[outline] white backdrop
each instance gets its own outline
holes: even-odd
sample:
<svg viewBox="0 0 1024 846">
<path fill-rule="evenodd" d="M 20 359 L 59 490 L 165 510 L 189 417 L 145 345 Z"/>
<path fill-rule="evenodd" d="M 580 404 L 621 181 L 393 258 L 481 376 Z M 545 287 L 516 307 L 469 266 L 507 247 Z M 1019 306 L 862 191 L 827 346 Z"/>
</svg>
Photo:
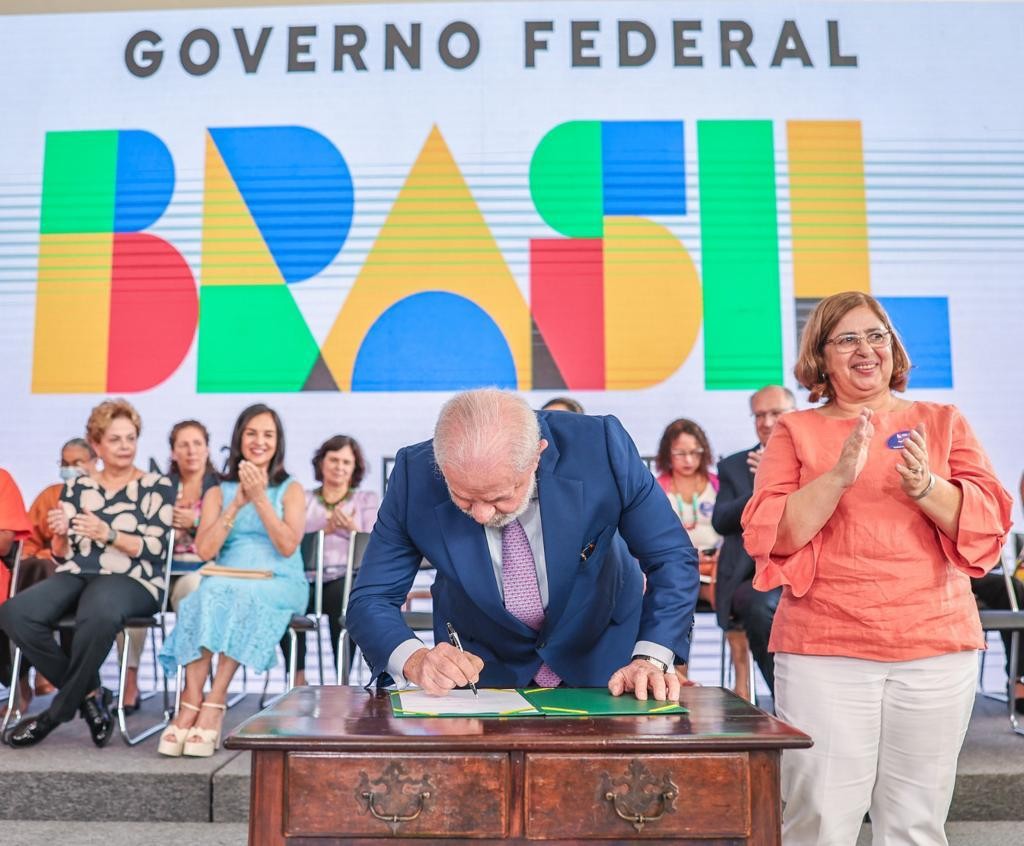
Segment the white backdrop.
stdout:
<svg viewBox="0 0 1024 846">
<path fill-rule="evenodd" d="M 952 387 L 910 390 L 910 397 L 956 403 L 966 413 L 989 451 L 1005 485 L 1015 491 L 1023 463 L 1019 421 L 1024 408 L 1018 325 L 1024 315 L 1024 86 L 1017 57 L 1024 34 L 1024 5 L 1004 3 L 665 3 L 601 2 L 384 4 L 5 17 L 0 28 L 0 316 L 0 459 L 30 497 L 56 478 L 57 447 L 81 431 L 89 409 L 107 393 L 125 393 L 143 414 L 142 457 L 166 461 L 166 434 L 175 420 L 193 416 L 208 423 L 214 451 L 227 442 L 235 415 L 249 401 L 268 401 L 285 418 L 290 470 L 306 484 L 312 481 L 309 458 L 319 441 L 336 432 L 351 433 L 363 444 L 370 464 L 366 486 L 379 489 L 381 457 L 428 435 L 446 391 L 304 392 L 198 392 L 198 334 L 170 376 L 142 391 L 41 392 L 33 389 L 33 344 L 41 330 L 36 315 L 44 160 L 48 134 L 89 130 L 145 130 L 163 142 L 174 162 L 174 188 L 166 211 L 143 231 L 164 239 L 183 256 L 197 285 L 203 283 L 202 235 L 208 128 L 302 125 L 325 137 L 339 150 L 349 168 L 355 197 L 348 240 L 320 273 L 288 288 L 318 346 L 328 337 L 433 126 L 441 133 L 524 301 L 531 300 L 529 239 L 560 237 L 531 203 L 529 168 L 532 154 L 549 130 L 570 121 L 683 121 L 686 214 L 650 215 L 676 238 L 702 273 L 697 121 L 771 120 L 777 193 L 779 300 L 781 343 L 777 351 L 789 386 L 796 343 L 794 275 L 787 156 L 787 120 L 856 121 L 862 134 L 871 292 L 884 297 L 938 297 L 947 300 Z M 754 386 L 707 389 L 702 330 L 678 367 L 665 378 L 628 390 L 529 390 L 533 404 L 563 392 L 578 397 L 590 412 L 618 414 L 644 453 L 652 453 L 666 422 L 690 415 L 706 426 L 716 453 L 727 454 L 754 442 L 746 399 Z M 453 71 L 438 58 L 437 34 L 456 20 L 468 21 L 480 36 L 480 54 L 468 68 Z M 617 21 L 644 21 L 659 39 L 654 59 L 640 67 L 618 67 Z M 220 61 L 203 76 L 186 74 L 177 53 L 183 37 L 201 26 L 218 36 Z M 408 35 L 412 22 L 422 23 L 422 68 L 383 67 L 385 23 Z M 164 61 L 152 76 L 136 77 L 125 66 L 126 44 L 142 29 L 159 32 Z M 360 25 L 366 32 L 365 71 L 332 69 L 335 25 Z M 719 53 L 719 20 L 748 22 L 754 66 L 723 65 Z M 673 67 L 672 20 L 684 17 L 703 22 L 690 53 L 703 55 L 702 67 Z M 586 18 L 600 24 L 585 55 L 600 55 L 601 67 L 572 67 L 571 21 Z M 262 27 L 273 27 L 258 71 L 245 74 L 231 30 L 243 27 L 251 45 Z M 785 20 L 795 20 L 813 67 L 794 58 L 769 66 Z M 316 70 L 287 73 L 288 27 L 311 26 L 319 34 L 304 38 Z M 524 68 L 524 21 L 553 21 L 534 68 Z M 838 54 L 857 56 L 857 67 L 830 67 L 827 32 L 829 20 L 838 21 Z M 676 319 L 654 306 L 648 313 L 652 327 Z M 70 373 L 80 366 L 74 349 L 61 351 Z M 273 320 L 262 344 L 274 345 Z"/>
</svg>

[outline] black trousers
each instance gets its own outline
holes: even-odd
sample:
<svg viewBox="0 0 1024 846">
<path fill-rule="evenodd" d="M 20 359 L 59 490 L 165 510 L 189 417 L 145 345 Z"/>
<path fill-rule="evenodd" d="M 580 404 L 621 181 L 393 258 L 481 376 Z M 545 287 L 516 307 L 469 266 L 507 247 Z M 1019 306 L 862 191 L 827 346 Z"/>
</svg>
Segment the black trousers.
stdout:
<svg viewBox="0 0 1024 846">
<path fill-rule="evenodd" d="M 17 592 L 21 592 L 53 575 L 57 563 L 51 559 L 30 557 L 21 559 Z M 0 681 L 6 684 L 10 677 L 10 672 L 12 651 L 6 634 L 0 631 Z M 61 647 L 66 655 L 70 655 L 70 648 L 72 633 L 68 630 L 62 630 L 60 634 Z M 23 657 L 20 667 L 19 677 L 23 679 L 27 677 L 32 664 Z"/>
<path fill-rule="evenodd" d="M 760 670 L 774 697 L 774 657 L 768 650 L 768 644 L 774 617 L 782 592 L 781 587 L 765 592 L 753 589 L 752 581 L 744 581 L 737 586 L 732 598 L 731 614 L 739 620 L 746 632 L 752 655 Z"/>
<path fill-rule="evenodd" d="M 322 601 L 323 613 L 328 622 L 333 653 L 337 662 L 338 638 L 340 634 L 344 579 L 340 578 L 324 582 Z M 307 647 L 305 633 L 299 632 L 297 640 L 296 666 L 298 671 L 305 671 Z M 289 659 L 290 651 L 289 637 L 287 632 L 280 642 L 286 663 Z M 307 608 L 307 614 L 314 611 L 315 585 L 311 583 Z M 354 653 L 355 646 L 350 638 L 349 657 Z"/>
<path fill-rule="evenodd" d="M 989 573 L 981 577 L 971 579 L 972 592 L 986 609 L 993 610 L 1010 610 L 1010 603 L 1002 574 Z M 1000 632 L 1004 644 L 1007 677 L 1015 676 L 1009 670 L 1011 632 Z M 1011 581 L 1019 608 L 1024 609 L 1024 584 L 1014 577 Z M 1019 679 L 1024 675 L 1024 637 L 1022 641 L 1015 677 Z"/>
<path fill-rule="evenodd" d="M 73 718 L 83 700 L 99 686 L 99 671 L 127 617 L 151 616 L 159 610 L 158 602 L 137 580 L 125 575 L 107 575 L 58 573 L 0 605 L 0 626 L 36 668 L 59 689 L 48 710 L 49 716 L 56 722 L 64 722 Z M 54 639 L 53 632 L 62 617 L 74 611 L 76 625 L 70 657 L 65 655 Z"/>
</svg>

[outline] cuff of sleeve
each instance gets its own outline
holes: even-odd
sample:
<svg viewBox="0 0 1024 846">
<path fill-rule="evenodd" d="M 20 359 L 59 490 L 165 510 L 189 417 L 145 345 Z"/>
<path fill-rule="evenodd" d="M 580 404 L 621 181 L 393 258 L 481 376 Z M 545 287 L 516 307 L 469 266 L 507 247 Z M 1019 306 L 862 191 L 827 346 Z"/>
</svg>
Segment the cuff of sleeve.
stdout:
<svg viewBox="0 0 1024 846">
<path fill-rule="evenodd" d="M 670 649 L 664 646 L 648 641 L 638 641 L 634 647 L 631 655 L 646 655 L 658 659 L 671 668 L 675 662 L 675 653 Z"/>
<path fill-rule="evenodd" d="M 391 654 L 386 667 L 386 671 L 393 679 L 395 688 L 400 689 L 411 687 L 411 683 L 405 679 L 403 672 L 404 667 L 410 656 L 426 645 L 417 638 L 411 638 L 401 643 Z"/>
</svg>

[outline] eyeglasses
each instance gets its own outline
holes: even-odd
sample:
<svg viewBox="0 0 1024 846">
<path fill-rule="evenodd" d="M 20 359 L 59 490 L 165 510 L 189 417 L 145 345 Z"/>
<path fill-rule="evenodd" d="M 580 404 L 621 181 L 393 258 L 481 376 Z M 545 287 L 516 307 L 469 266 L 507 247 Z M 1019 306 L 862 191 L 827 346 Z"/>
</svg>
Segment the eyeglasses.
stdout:
<svg viewBox="0 0 1024 846">
<path fill-rule="evenodd" d="M 691 451 L 681 450 L 674 450 L 670 451 L 670 455 L 674 458 L 699 458 L 704 454 L 704 450 L 699 448 Z"/>
<path fill-rule="evenodd" d="M 777 409 L 773 409 L 761 412 L 751 413 L 756 422 L 762 422 L 770 417 L 779 417 L 793 410 L 790 406 L 789 408 Z"/>
<path fill-rule="evenodd" d="M 871 348 L 883 348 L 889 346 L 891 339 L 891 332 L 884 330 L 875 330 L 862 334 L 845 334 L 826 341 L 822 345 L 833 344 L 838 353 L 850 353 L 858 349 L 865 339 Z"/>
</svg>

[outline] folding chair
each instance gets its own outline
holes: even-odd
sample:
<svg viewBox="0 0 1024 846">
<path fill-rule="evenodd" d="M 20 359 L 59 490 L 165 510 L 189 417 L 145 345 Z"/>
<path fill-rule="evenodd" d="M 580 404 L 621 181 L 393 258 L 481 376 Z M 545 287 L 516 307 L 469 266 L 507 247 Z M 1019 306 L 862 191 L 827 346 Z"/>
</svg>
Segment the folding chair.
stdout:
<svg viewBox="0 0 1024 846">
<path fill-rule="evenodd" d="M 173 717 L 166 674 L 158 670 L 162 680 L 163 702 L 163 719 L 133 736 L 128 730 L 123 703 L 129 649 L 125 648 L 122 653 L 119 669 L 117 712 L 118 726 L 123 740 L 128 746 L 133 746 L 165 728 Z M 162 641 L 166 639 L 166 617 L 169 598 L 169 584 L 174 543 L 174 529 L 168 533 L 164 565 L 164 588 L 159 611 L 155 615 L 147 617 L 132 617 L 125 620 L 122 629 L 135 628 L 160 629 Z M 16 688 L 22 656 L 21 648 L 16 646 L 12 663 L 12 685 Z M 75 626 L 75 617 L 71 614 L 60 619 L 57 625 L 58 629 L 73 630 Z M 6 731 L 11 715 L 11 696 L 9 695 L 8 712 L 0 726 L 0 736 Z M 17 569 L 12 575 L 12 596 L 15 590 L 17 574 Z M 155 694 L 155 690 L 146 694 L 146 699 Z M 17 567 L 20 571 L 20 554 Z"/>
<path fill-rule="evenodd" d="M 316 642 L 318 659 L 320 684 L 324 685 L 324 674 L 322 636 L 321 626 L 323 617 L 323 575 L 324 569 L 323 558 L 324 530 L 304 535 L 301 545 L 301 551 L 306 570 L 314 569 L 314 607 L 312 612 L 293 615 L 288 627 L 288 633 L 290 649 L 286 670 L 286 685 L 285 693 L 293 689 L 297 668 L 297 645 L 299 636 L 305 637 L 306 633 L 312 631 L 316 633 Z M 268 670 L 259 704 L 260 709 L 266 706 L 270 674 Z"/>
<path fill-rule="evenodd" d="M 1008 681 L 1007 710 L 1012 731 L 1020 735 L 1024 735 L 1024 727 L 1020 726 L 1016 712 L 1016 673 L 1020 652 L 1020 636 L 1024 628 L 1024 612 L 1019 608 L 1011 580 L 1012 578 L 1009 568 L 1003 566 L 1003 576 L 1010 603 L 1010 610 L 979 610 L 983 631 L 1007 631 L 1011 633 L 1010 642 L 1009 666 L 1011 671 Z M 1023 553 L 1018 558 L 1018 563 L 1024 557 Z"/>
<path fill-rule="evenodd" d="M 175 531 L 172 527 L 168 535 L 164 565 L 164 589 L 162 593 L 160 609 L 155 615 L 149 617 L 127 618 L 123 628 L 146 628 L 150 629 L 154 671 L 154 680 L 158 674 L 162 681 L 163 707 L 162 720 L 149 726 L 136 735 L 132 735 L 127 729 L 124 699 L 127 665 L 129 654 L 127 639 L 121 655 L 117 699 L 117 718 L 121 737 L 127 745 L 133 746 L 165 728 L 173 718 L 167 676 L 159 667 L 155 632 L 159 627 L 162 644 L 167 638 L 166 621 L 169 602 Z M 146 693 L 140 693 L 140 701 L 150 698 L 158 692 L 154 690 Z M 74 627 L 74 619 L 70 618 L 70 627 Z M 65 627 L 66 620 L 61 620 L 61 626 Z"/>
<path fill-rule="evenodd" d="M 354 576 L 360 565 L 371 535 L 367 532 L 352 532 L 350 538 L 343 587 L 342 607 L 340 620 L 341 624 L 336 653 L 336 683 L 348 685 L 352 668 L 349 656 L 349 645 L 350 637 L 347 620 L 347 612 Z"/>
</svg>

